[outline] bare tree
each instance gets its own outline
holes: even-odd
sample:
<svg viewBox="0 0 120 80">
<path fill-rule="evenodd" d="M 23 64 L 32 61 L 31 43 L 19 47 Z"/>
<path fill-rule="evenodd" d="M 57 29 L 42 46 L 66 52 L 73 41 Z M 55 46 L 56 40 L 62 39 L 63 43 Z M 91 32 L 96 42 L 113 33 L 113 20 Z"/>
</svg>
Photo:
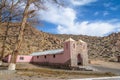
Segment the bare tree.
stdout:
<svg viewBox="0 0 120 80">
<path fill-rule="evenodd" d="M 23 14 L 22 23 L 21 21 L 20 31 L 18 37 L 17 44 L 16 42 L 15 48 L 12 53 L 11 63 L 10 64 L 8 68 L 10 70 L 15 70 L 16 66 L 16 63 L 15 65 L 17 56 L 19 53 L 19 49 L 22 43 L 24 32 L 23 34 L 25 27 L 25 26 L 27 22 L 27 20 L 30 14 L 32 14 L 36 11 L 34 10 L 29 10 L 30 5 L 33 4 L 38 7 L 40 6 L 36 4 L 39 2 L 42 3 L 40 1 L 42 0 L 27 0 Z"/>
<path fill-rule="evenodd" d="M 5 6 L 6 0 L 1 0 L 0 3 L 0 24 L 2 21 L 2 11 Z"/>
<path fill-rule="evenodd" d="M 0 27 L 1 27 L 1 23 L 2 23 L 2 10 L 5 7 L 5 0 L 1 0 L 1 3 L 0 3 Z M 1 56 L 0 56 L 0 65 L 2 65 L 2 56 L 3 56 L 4 50 L 1 51 Z M 3 44 L 3 47 L 2 48 L 4 47 L 4 44 Z M 5 43 L 3 42 L 3 43 Z"/>
<path fill-rule="evenodd" d="M 47 0 L 11 0 L 11 2 L 8 0 L 0 0 L 3 1 L 4 4 L 2 5 L 1 3 L 0 7 L 1 5 L 0 12 L 0 23 L 7 22 L 7 26 L 5 34 L 5 37 L 3 41 L 5 42 L 3 42 L 3 46 L 4 48 L 2 50 L 1 60 L 3 56 L 5 51 L 5 45 L 8 33 L 9 28 L 8 28 L 10 23 L 13 22 L 18 22 L 16 21 L 20 22 L 20 28 L 18 37 L 16 42 L 15 47 L 13 50 L 12 54 L 11 55 L 11 59 L 10 64 L 8 68 L 10 70 L 15 70 L 16 66 L 16 60 L 18 53 L 19 55 L 19 50 L 21 46 L 23 40 L 24 30 L 26 26 L 26 25 L 30 19 L 31 18 L 36 15 L 35 13 L 37 8 L 37 10 L 40 9 L 44 9 L 43 5 L 42 4 Z M 36 9 L 30 9 L 30 6 L 33 5 L 33 7 L 36 7 Z M 54 2 L 58 4 L 59 4 L 57 0 L 53 0 L 53 2 Z M 22 5 L 23 8 L 17 7 L 20 6 L 22 4 L 24 4 L 24 6 Z M 15 14 L 15 11 L 19 11 L 17 12 Z M 20 11 L 17 10 L 22 10 Z M 18 13 L 19 12 L 21 13 Z"/>
<path fill-rule="evenodd" d="M 3 44 L 1 53 L 0 58 L 0 63 L 2 63 L 2 59 L 4 55 L 5 51 L 5 48 L 7 37 L 9 37 L 8 33 L 10 26 L 11 22 L 16 22 L 16 21 L 21 23 L 21 27 L 20 28 L 18 38 L 15 46 L 15 50 L 14 48 L 12 55 L 13 53 L 13 56 L 15 51 L 16 53 L 19 48 L 21 44 L 23 33 L 25 26 L 26 23 L 28 18 L 33 16 L 36 14 L 32 14 L 36 11 L 34 10 L 29 10 L 30 5 L 33 3 L 35 4 L 35 6 L 39 7 L 40 6 L 36 4 L 40 1 L 41 0 L 28 0 L 26 1 L 22 0 L 24 1 L 20 0 L 10 0 L 12 1 L 6 0 L 0 0 L 1 4 L 0 2 L 0 28 L 3 23 L 4 26 L 4 22 L 6 27 L 6 28 L 4 36 L 1 37 L 5 37 L 3 39 Z M 21 3 L 22 3 L 24 2 L 26 6 L 25 5 L 25 9 L 23 9 L 19 8 Z M 12 57 L 11 62 L 15 62 L 15 58 L 13 58 Z M 23 8 L 23 5 L 22 6 Z"/>
<path fill-rule="evenodd" d="M 0 65 L 2 65 L 2 59 L 4 55 L 5 51 L 6 40 L 7 40 L 8 35 L 9 25 L 12 20 L 13 14 L 14 9 L 19 2 L 19 0 L 18 0 L 15 4 L 13 0 L 12 1 L 10 6 L 7 1 L 8 0 L 1 0 L 0 9 L 0 27 L 5 25 L 6 27 L 5 34 L 1 37 L 3 37 L 3 44 L 0 58 Z M 5 16 L 5 14 L 8 10 L 9 14 L 6 14 Z M 4 14 L 4 15 L 3 16 L 3 14 Z"/>
</svg>

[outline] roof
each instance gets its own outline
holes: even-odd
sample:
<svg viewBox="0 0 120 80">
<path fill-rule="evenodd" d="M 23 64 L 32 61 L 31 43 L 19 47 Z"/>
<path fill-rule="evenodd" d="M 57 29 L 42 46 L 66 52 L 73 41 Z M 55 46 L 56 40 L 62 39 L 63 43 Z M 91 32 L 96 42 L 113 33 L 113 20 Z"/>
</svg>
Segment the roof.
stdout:
<svg viewBox="0 0 120 80">
<path fill-rule="evenodd" d="M 72 41 L 76 41 L 74 39 L 70 38 L 65 41 L 65 42 Z"/>
<path fill-rule="evenodd" d="M 34 56 L 44 55 L 53 54 L 59 54 L 63 52 L 65 50 L 61 49 L 57 49 L 53 50 L 49 50 L 41 52 L 35 52 L 29 55 Z"/>
<path fill-rule="evenodd" d="M 80 40 L 78 40 L 82 43 L 86 43 L 84 41 Z"/>
</svg>

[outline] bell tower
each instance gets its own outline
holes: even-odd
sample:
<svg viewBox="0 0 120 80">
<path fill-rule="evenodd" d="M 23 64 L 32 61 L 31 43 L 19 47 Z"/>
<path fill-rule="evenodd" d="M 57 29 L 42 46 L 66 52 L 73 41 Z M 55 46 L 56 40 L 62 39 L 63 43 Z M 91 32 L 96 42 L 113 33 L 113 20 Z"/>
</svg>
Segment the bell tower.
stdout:
<svg viewBox="0 0 120 80">
<path fill-rule="evenodd" d="M 77 65 L 76 60 L 77 62 L 76 53 L 76 41 L 71 38 L 70 38 L 64 42 L 64 53 L 68 55 L 70 59 L 71 65 L 71 67 L 76 67 Z"/>
</svg>

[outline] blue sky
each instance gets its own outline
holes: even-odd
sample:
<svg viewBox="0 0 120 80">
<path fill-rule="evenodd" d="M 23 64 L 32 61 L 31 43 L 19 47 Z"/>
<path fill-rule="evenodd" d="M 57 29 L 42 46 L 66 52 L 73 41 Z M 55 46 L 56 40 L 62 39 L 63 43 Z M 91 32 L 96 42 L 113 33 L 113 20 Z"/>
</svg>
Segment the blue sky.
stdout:
<svg viewBox="0 0 120 80">
<path fill-rule="evenodd" d="M 44 5 L 46 6 L 46 10 L 43 10 L 39 11 L 40 18 L 43 22 L 44 26 L 37 28 L 42 31 L 57 34 L 73 34 L 80 35 L 78 34 L 93 36 L 105 36 L 110 34 L 114 32 L 120 32 L 120 0 L 64 0 L 64 3 L 68 4 L 67 5 L 63 7 L 61 6 L 58 7 L 58 5 L 54 4 L 53 5 L 50 1 L 45 3 Z"/>
</svg>

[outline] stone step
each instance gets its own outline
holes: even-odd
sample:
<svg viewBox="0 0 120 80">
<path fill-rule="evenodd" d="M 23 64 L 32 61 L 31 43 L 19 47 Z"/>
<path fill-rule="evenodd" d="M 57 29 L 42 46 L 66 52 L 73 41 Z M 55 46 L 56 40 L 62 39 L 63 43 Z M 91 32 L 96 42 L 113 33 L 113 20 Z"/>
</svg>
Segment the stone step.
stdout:
<svg viewBox="0 0 120 80">
<path fill-rule="evenodd" d="M 97 71 L 99 70 L 91 66 L 79 66 L 80 71 L 81 70 L 90 71 Z"/>
</svg>

